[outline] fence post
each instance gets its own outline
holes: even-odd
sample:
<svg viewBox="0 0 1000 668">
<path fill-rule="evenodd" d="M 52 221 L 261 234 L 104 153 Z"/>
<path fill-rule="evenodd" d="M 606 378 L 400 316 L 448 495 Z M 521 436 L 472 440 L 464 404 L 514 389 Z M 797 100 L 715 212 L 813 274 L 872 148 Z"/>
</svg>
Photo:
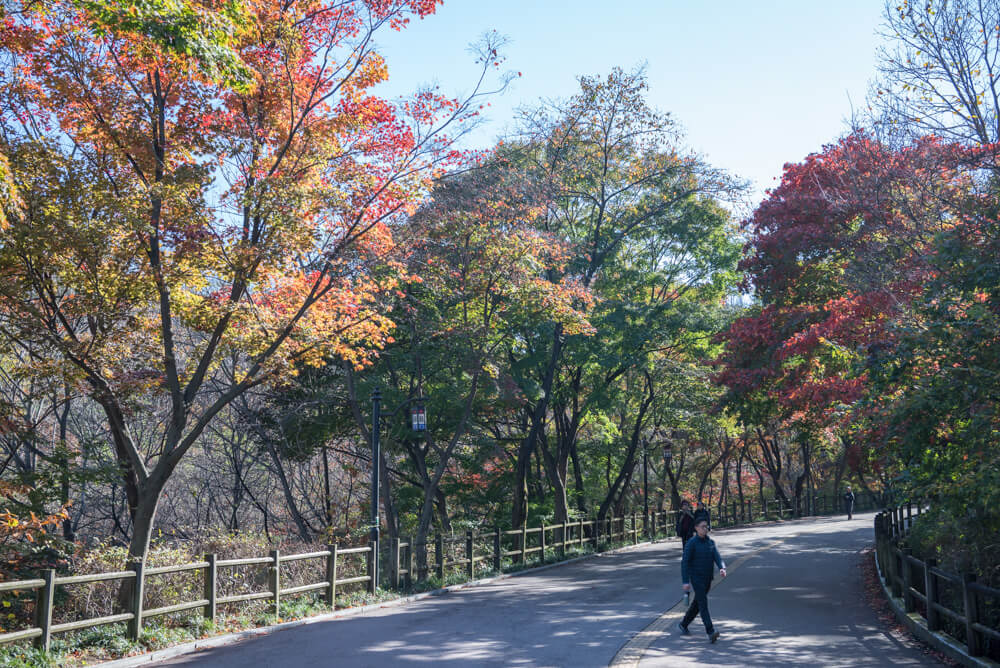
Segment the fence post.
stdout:
<svg viewBox="0 0 1000 668">
<path fill-rule="evenodd" d="M 522 524 L 520 540 L 520 564 L 525 564 L 526 560 L 526 552 L 527 534 L 526 519 Z"/>
<path fill-rule="evenodd" d="M 893 591 L 892 579 L 893 575 L 892 550 L 893 546 L 891 517 L 888 515 L 883 516 L 883 524 L 884 530 L 882 544 L 883 542 L 882 567 L 886 587 Z"/>
<path fill-rule="evenodd" d="M 374 541 L 370 540 L 369 543 L 371 548 L 368 553 L 367 566 L 369 581 L 368 589 L 371 594 L 375 594 L 377 587 L 377 576 L 376 569 L 378 561 L 378 555 L 379 541 Z"/>
<path fill-rule="evenodd" d="M 474 577 L 474 565 L 473 532 L 472 530 L 466 530 L 466 546 L 467 572 L 468 577 L 471 581 Z"/>
<path fill-rule="evenodd" d="M 966 625 L 966 640 L 969 655 L 974 657 L 983 655 L 982 644 L 979 637 L 979 632 L 975 630 L 974 625 L 979 623 L 978 608 L 976 593 L 970 586 L 977 580 L 974 574 L 964 574 L 962 581 L 962 590 L 964 606 L 964 613 Z"/>
<path fill-rule="evenodd" d="M 912 565 L 909 559 L 913 551 L 909 548 L 905 548 L 901 556 L 903 580 L 903 590 L 904 608 L 907 613 L 912 613 L 916 609 L 914 598 L 911 591 L 913 584 Z"/>
<path fill-rule="evenodd" d="M 493 548 L 493 565 L 494 571 L 498 573 L 501 572 L 502 563 L 501 560 L 501 531 L 498 525 L 494 527 Z"/>
<path fill-rule="evenodd" d="M 269 553 L 272 564 L 269 569 L 270 585 L 273 594 L 272 601 L 272 613 L 276 616 L 280 616 L 280 587 L 281 583 L 280 572 L 280 550 L 273 550 Z"/>
<path fill-rule="evenodd" d="M 400 583 L 400 539 L 397 535 L 390 540 L 390 550 L 391 554 L 390 561 L 390 582 L 393 589 L 398 590 Z"/>
<path fill-rule="evenodd" d="M 883 582 L 887 581 L 886 561 L 885 550 L 886 537 L 885 530 L 885 518 L 884 514 L 880 513 L 875 518 L 874 525 L 876 553 L 876 558 L 881 578 Z"/>
<path fill-rule="evenodd" d="M 906 525 L 908 530 L 912 528 L 913 520 L 912 507 L 912 503 L 908 501 L 906 505 Z"/>
<path fill-rule="evenodd" d="M 580 547 L 582 550 L 584 543 L 584 524 L 582 518 L 579 521 L 579 533 L 578 538 Z"/>
<path fill-rule="evenodd" d="M 936 631 L 940 629 L 940 616 L 938 611 L 935 606 L 939 601 L 938 585 L 936 576 L 932 574 L 931 569 L 937 567 L 936 559 L 930 558 L 925 561 L 925 584 L 926 606 L 926 616 L 928 629 L 932 631 Z"/>
<path fill-rule="evenodd" d="M 205 554 L 204 558 L 208 565 L 205 569 L 204 579 L 203 598 L 209 601 L 203 610 L 203 617 L 209 620 L 214 624 L 217 612 L 217 567 L 216 565 L 217 557 L 216 553 Z"/>
<path fill-rule="evenodd" d="M 546 527 L 543 520 L 540 525 L 540 554 L 539 563 L 544 564 L 545 562 L 546 536 Z"/>
<path fill-rule="evenodd" d="M 638 534 L 637 513 L 633 511 L 631 519 L 632 519 L 631 532 L 633 536 L 633 544 L 638 544 Z"/>
<path fill-rule="evenodd" d="M 406 559 L 407 571 L 405 583 L 407 588 L 412 588 L 414 567 L 414 559 L 413 554 L 414 538 L 410 536 L 407 540 Z"/>
<path fill-rule="evenodd" d="M 565 560 L 566 556 L 567 530 L 567 524 L 564 520 L 561 525 L 560 530 L 560 540 L 559 555 L 561 560 Z"/>
<path fill-rule="evenodd" d="M 41 574 L 45 582 L 42 588 L 36 590 L 35 625 L 41 629 L 42 633 L 35 641 L 35 647 L 45 652 L 49 651 L 50 647 L 54 591 L 55 587 L 54 583 L 55 573 L 54 569 L 47 569 Z"/>
<path fill-rule="evenodd" d="M 658 514 L 655 510 L 651 515 L 651 532 L 649 535 L 650 541 L 654 540 L 657 534 L 657 516 Z"/>
<path fill-rule="evenodd" d="M 902 587 L 902 576 L 901 569 L 902 553 L 897 545 L 890 543 L 890 562 L 892 565 L 893 578 L 892 579 L 892 589 L 895 597 L 900 598 L 903 596 Z"/>
<path fill-rule="evenodd" d="M 435 546 L 436 570 L 437 576 L 443 583 L 444 577 L 444 542 L 443 535 L 439 533 L 436 537 Z"/>
<path fill-rule="evenodd" d="M 131 591 L 130 611 L 133 615 L 133 619 L 128 622 L 128 638 L 134 641 L 138 641 L 141 633 L 142 623 L 142 610 L 144 594 L 143 589 L 144 584 L 143 567 L 143 562 L 140 560 L 131 561 L 130 568 L 135 574 L 133 585 Z"/>
<path fill-rule="evenodd" d="M 326 575 L 328 583 L 327 594 L 327 598 L 326 602 L 331 609 L 335 609 L 336 597 L 337 555 L 338 548 L 336 544 L 326 546 L 330 553 L 327 558 L 326 569 Z"/>
</svg>

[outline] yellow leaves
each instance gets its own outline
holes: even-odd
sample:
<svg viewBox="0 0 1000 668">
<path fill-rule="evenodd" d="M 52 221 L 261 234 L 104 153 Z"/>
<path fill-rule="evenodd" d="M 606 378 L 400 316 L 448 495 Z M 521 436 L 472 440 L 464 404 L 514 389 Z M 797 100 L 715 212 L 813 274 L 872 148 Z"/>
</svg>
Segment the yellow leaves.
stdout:
<svg viewBox="0 0 1000 668">
<path fill-rule="evenodd" d="M 358 70 L 354 78 L 353 85 L 359 88 L 366 88 L 384 81 L 388 80 L 388 68 L 385 61 L 380 54 L 373 52 L 369 52 Z"/>
<path fill-rule="evenodd" d="M 9 225 L 8 216 L 22 208 L 23 204 L 11 171 L 9 163 L 4 153 L 0 152 L 0 231 L 5 230 Z"/>
</svg>

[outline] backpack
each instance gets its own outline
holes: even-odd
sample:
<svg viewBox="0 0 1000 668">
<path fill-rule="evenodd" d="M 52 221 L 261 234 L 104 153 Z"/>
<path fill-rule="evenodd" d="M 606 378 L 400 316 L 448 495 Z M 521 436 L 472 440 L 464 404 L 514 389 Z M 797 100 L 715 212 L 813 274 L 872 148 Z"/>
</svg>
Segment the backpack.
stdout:
<svg viewBox="0 0 1000 668">
<path fill-rule="evenodd" d="M 705 508 L 701 506 L 693 513 L 693 524 L 697 524 L 699 521 L 704 520 L 710 524 L 710 512 Z"/>
</svg>

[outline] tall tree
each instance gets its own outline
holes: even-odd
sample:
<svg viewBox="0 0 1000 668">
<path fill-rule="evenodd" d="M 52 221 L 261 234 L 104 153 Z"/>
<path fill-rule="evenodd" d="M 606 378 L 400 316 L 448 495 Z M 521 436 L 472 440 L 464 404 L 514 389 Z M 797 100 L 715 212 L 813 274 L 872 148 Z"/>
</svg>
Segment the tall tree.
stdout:
<svg viewBox="0 0 1000 668">
<path fill-rule="evenodd" d="M 440 180 L 427 203 L 412 217 L 403 242 L 411 246 L 407 273 L 420 278 L 403 287 L 393 308 L 399 326 L 377 365 L 365 377 L 366 384 L 378 382 L 388 389 L 385 400 L 405 417 L 390 421 L 390 442 L 405 456 L 398 468 L 411 472 L 424 492 L 417 511 L 416 543 L 424 546 L 438 505 L 442 505 L 441 483 L 446 474 L 454 471 L 458 451 L 480 444 L 492 449 L 492 441 L 480 437 L 504 391 L 501 374 L 508 353 L 523 332 L 539 323 L 557 322 L 567 334 L 587 336 L 592 330 L 583 313 L 590 301 L 588 293 L 571 276 L 555 282 L 544 279 L 545 273 L 563 274 L 568 250 L 558 238 L 539 229 L 537 218 L 544 213 L 547 203 L 545 189 L 527 177 L 524 169 L 508 158 L 503 147 L 481 165 Z M 430 417 L 425 434 L 414 434 L 406 418 L 410 405 L 419 399 L 425 401 Z"/>
<path fill-rule="evenodd" d="M 393 246 L 388 224 L 414 206 L 431 170 L 454 158 L 442 125 L 473 116 L 474 100 L 454 101 L 429 90 L 395 106 L 368 92 L 387 77 L 386 64 L 373 47 L 373 36 L 434 12 L 436 0 L 259 3 L 248 8 L 231 45 L 253 80 L 250 86 L 211 79 L 186 56 L 141 32 L 94 29 L 95 5 L 25 3 L 9 13 L 0 30 L 4 65 L 0 133 L 22 204 L 4 209 L 11 228 L 0 246 L 0 311 L 4 335 L 29 350 L 40 370 L 57 371 L 84 388 L 105 414 L 127 494 L 133 525 L 129 555 L 145 556 L 163 487 L 216 415 L 238 396 L 296 364 L 320 364 L 332 355 L 361 366 L 385 339 L 391 321 L 374 307 L 377 296 L 395 283 L 390 276 L 369 271 Z M 132 428 L 140 398 L 161 415 L 159 439 L 144 449 Z M 223 358 L 236 360 L 231 383 L 218 372 Z M 493 69 L 493 58 L 483 58 L 484 71 Z"/>
<path fill-rule="evenodd" d="M 543 106 L 524 118 L 524 142 L 539 179 L 545 179 L 553 190 L 553 202 L 543 221 L 544 229 L 564 239 L 574 251 L 566 271 L 598 297 L 590 320 L 598 332 L 592 337 L 570 336 L 558 323 L 529 337 L 524 354 L 515 354 L 516 376 L 533 400 L 528 409 L 528 429 L 518 449 L 512 521 L 517 525 L 526 520 L 527 466 L 540 443 L 547 444 L 542 454 L 555 495 L 555 520 L 567 520 L 567 470 L 577 444 L 579 429 L 589 413 L 629 369 L 642 369 L 653 350 L 670 344 L 661 338 L 666 330 L 683 330 L 680 302 L 699 290 L 720 288 L 736 260 L 738 250 L 731 240 L 728 215 L 712 198 L 732 193 L 733 183 L 695 157 L 679 152 L 677 131 L 670 117 L 651 108 L 645 100 L 646 82 L 644 72 L 616 70 L 606 77 L 582 77 L 579 93 L 565 103 Z M 551 449 L 543 437 L 550 411 L 556 420 Z"/>
</svg>

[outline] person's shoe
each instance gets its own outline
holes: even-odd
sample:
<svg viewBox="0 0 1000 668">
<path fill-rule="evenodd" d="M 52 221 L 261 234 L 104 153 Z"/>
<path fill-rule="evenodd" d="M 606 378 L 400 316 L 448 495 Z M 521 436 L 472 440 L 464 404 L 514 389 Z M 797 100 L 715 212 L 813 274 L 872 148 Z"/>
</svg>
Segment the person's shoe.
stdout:
<svg viewBox="0 0 1000 668">
<path fill-rule="evenodd" d="M 689 635 L 691 634 L 688 628 L 681 623 L 679 622 L 677 625 L 678 631 L 679 629 L 680 634 L 685 635 Z"/>
<path fill-rule="evenodd" d="M 709 642 L 711 643 L 715 643 L 718 639 L 720 637 L 720 633 L 718 630 L 714 630 L 713 632 L 709 634 Z"/>
</svg>

